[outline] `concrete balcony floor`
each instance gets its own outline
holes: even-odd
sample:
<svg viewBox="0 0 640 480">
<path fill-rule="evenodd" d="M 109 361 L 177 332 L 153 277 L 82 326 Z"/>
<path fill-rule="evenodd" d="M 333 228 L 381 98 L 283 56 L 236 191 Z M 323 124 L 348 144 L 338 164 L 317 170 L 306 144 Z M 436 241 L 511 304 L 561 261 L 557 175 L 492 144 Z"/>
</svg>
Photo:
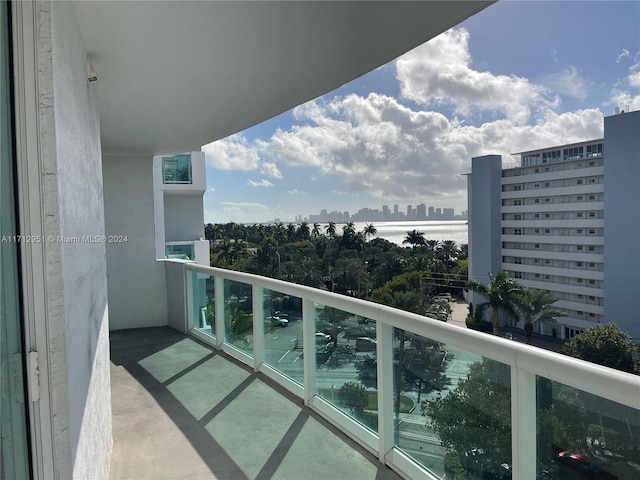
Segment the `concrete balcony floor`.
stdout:
<svg viewBox="0 0 640 480">
<path fill-rule="evenodd" d="M 315 479 L 384 480 L 401 478 L 371 455 L 303 405 L 301 401 L 262 375 L 257 375 L 228 356 L 168 327 L 117 331 L 111 333 L 111 374 L 113 429 L 114 441 L 111 472 L 112 480 L 173 479 Z"/>
</svg>

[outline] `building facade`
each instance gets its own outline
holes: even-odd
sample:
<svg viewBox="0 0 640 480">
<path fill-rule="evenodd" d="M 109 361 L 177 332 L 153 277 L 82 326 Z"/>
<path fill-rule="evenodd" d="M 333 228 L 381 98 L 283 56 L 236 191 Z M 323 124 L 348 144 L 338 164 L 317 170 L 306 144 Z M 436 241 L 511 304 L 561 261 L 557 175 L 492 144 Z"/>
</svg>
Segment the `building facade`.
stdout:
<svg viewBox="0 0 640 480">
<path fill-rule="evenodd" d="M 640 339 L 640 324 L 637 301 L 640 291 L 640 256 L 638 252 L 640 205 L 638 198 L 640 151 L 638 136 L 640 129 L 640 111 L 606 117 L 604 138 L 519 153 L 520 163 L 503 168 L 500 155 L 472 158 L 472 172 L 469 178 L 469 227 L 470 277 L 485 282 L 499 270 L 505 270 L 523 286 L 549 291 L 557 297 L 556 307 L 565 312 L 566 316 L 558 318 L 557 322 L 537 325 L 538 332 L 567 339 L 597 324 L 613 321 L 636 339 Z M 508 323 L 515 324 L 515 319 L 506 319 Z"/>
</svg>

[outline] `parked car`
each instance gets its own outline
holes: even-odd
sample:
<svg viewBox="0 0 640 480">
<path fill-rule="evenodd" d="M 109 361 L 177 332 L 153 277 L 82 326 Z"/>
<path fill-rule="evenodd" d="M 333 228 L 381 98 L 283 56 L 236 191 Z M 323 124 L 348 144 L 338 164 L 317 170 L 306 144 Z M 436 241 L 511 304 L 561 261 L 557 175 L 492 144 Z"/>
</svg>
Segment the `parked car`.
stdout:
<svg viewBox="0 0 640 480">
<path fill-rule="evenodd" d="M 332 337 L 329 335 L 321 332 L 317 332 L 315 335 L 315 342 L 317 346 L 322 346 L 326 345 L 331 342 Z"/>
<path fill-rule="evenodd" d="M 568 451 L 560 451 L 557 456 L 557 461 L 569 468 L 577 472 L 585 478 L 592 480 L 617 480 L 618 477 L 608 472 L 601 467 L 588 461 L 584 456 L 579 453 L 572 453 Z"/>
<path fill-rule="evenodd" d="M 275 316 L 275 315 L 271 317 L 271 325 L 273 326 L 277 326 L 284 327 L 288 326 L 289 322 L 287 319 L 277 316 Z"/>
<path fill-rule="evenodd" d="M 453 300 L 452 295 L 449 293 L 441 293 L 437 295 L 436 295 L 433 300 L 435 302 L 452 302 Z"/>
<path fill-rule="evenodd" d="M 369 337 L 361 337 L 356 340 L 355 347 L 355 351 L 375 351 L 377 347 L 377 343 L 376 340 Z"/>
</svg>

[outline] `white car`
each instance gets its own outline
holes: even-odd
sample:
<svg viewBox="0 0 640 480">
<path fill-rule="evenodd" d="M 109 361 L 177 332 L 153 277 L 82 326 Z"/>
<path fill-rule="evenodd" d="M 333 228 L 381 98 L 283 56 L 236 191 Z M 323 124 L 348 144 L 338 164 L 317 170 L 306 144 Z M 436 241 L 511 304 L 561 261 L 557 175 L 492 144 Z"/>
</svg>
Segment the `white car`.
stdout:
<svg viewBox="0 0 640 480">
<path fill-rule="evenodd" d="M 443 301 L 449 302 L 453 301 L 452 297 L 450 293 L 443 293 L 436 295 L 433 300 L 435 302 L 445 302 Z"/>
</svg>

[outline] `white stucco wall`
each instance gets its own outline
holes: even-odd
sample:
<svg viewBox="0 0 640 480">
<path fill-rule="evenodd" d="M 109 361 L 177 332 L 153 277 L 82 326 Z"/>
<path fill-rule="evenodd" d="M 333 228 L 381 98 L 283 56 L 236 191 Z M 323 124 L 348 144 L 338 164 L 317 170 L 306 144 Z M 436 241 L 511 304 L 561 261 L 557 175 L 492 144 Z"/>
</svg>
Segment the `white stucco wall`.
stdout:
<svg viewBox="0 0 640 480">
<path fill-rule="evenodd" d="M 164 200 L 165 241 L 170 242 L 188 240 L 196 240 L 204 236 L 204 218 L 203 199 L 201 194 L 192 195 L 173 195 L 165 193 Z"/>
<path fill-rule="evenodd" d="M 47 246 L 46 273 L 47 279 L 51 385 L 52 409 L 54 413 L 55 465 L 57 478 L 79 478 L 108 479 L 112 444 L 111 421 L 111 405 L 105 244 L 84 241 L 83 236 L 102 236 L 104 232 L 100 143 L 100 134 L 94 87 L 87 83 L 86 58 L 73 10 L 68 2 L 38 3 L 38 54 L 42 128 L 43 202 L 46 206 L 44 222 L 46 235 L 61 236 Z"/>
<path fill-rule="evenodd" d="M 113 330 L 167 325 L 166 287 L 164 265 L 156 260 L 154 209 L 154 196 L 152 176 L 152 156 L 117 156 L 103 155 L 103 166 L 105 222 L 106 235 L 126 236 L 127 242 L 106 244 L 109 301 L 110 309 L 110 329 Z"/>
</svg>

